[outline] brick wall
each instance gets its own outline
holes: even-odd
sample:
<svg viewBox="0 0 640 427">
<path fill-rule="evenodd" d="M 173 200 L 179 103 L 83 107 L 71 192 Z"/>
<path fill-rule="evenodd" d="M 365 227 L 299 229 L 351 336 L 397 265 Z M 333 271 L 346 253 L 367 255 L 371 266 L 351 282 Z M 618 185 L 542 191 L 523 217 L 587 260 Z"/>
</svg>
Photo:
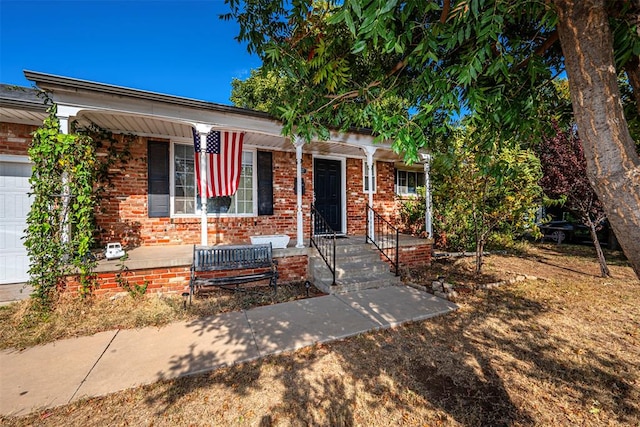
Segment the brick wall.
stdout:
<svg viewBox="0 0 640 427">
<path fill-rule="evenodd" d="M 423 244 L 425 245 L 413 246 L 405 246 L 400 248 L 399 262 L 401 267 L 414 267 L 431 264 L 432 246 L 431 244 Z"/>
<path fill-rule="evenodd" d="M 195 216 L 176 218 L 149 218 L 147 202 L 147 139 L 140 137 L 131 146 L 132 159 L 124 166 L 118 166 L 111 169 L 112 181 L 96 213 L 99 243 L 102 247 L 110 241 L 118 241 L 129 247 L 143 245 L 194 244 L 200 241 L 200 218 Z M 273 167 L 274 215 L 269 216 L 208 218 L 208 241 L 213 244 L 248 242 L 251 235 L 266 234 L 286 234 L 296 239 L 296 197 L 294 191 L 296 161 L 294 152 L 273 152 Z M 365 213 L 368 196 L 363 189 L 363 176 L 362 159 L 348 158 L 346 162 L 347 180 L 347 234 L 364 234 L 366 221 Z M 394 171 L 393 163 L 378 161 L 376 165 L 376 192 L 374 196 L 374 207 L 384 216 L 393 222 L 397 213 L 397 203 L 394 191 L 393 175 Z M 0 154 L 26 155 L 31 135 L 37 126 L 0 123 Z M 313 199 L 313 160 L 311 154 L 303 154 L 303 166 L 307 171 L 303 176 L 307 190 L 303 197 L 304 231 L 305 240 L 309 237 L 310 206 Z M 122 139 L 117 136 L 119 150 L 124 147 Z"/>
<path fill-rule="evenodd" d="M 20 124 L 12 124 L 2 122 L 0 125 L 0 154 L 19 155 L 27 155 L 29 145 L 32 139 L 31 133 L 37 129 L 37 126 Z"/>
<path fill-rule="evenodd" d="M 401 246 L 399 249 L 399 267 L 403 268 L 425 266 L 431 265 L 432 249 L 432 244 L 428 243 L 411 246 Z M 387 263 L 391 267 L 391 263 L 381 253 L 380 255 L 381 260 Z M 395 250 L 391 250 L 390 257 L 393 258 L 395 254 Z"/>
<path fill-rule="evenodd" d="M 122 273 L 121 278 L 127 281 L 131 287 L 138 285 L 142 286 L 147 282 L 147 293 L 180 294 L 189 290 L 190 266 L 178 266 L 176 267 L 159 267 L 148 269 L 129 270 Z M 291 283 L 305 280 L 307 276 L 307 267 L 308 259 L 306 255 L 298 255 L 294 256 L 277 257 L 278 262 L 279 284 Z M 126 290 L 119 286 L 117 278 L 119 272 L 114 272 L 97 273 L 96 278 L 96 287 L 93 294 L 102 297 L 107 297 Z M 77 277 L 69 277 L 62 290 L 66 292 L 77 292 L 79 288 Z M 203 274 L 203 277 L 224 277 L 246 273 L 250 271 L 226 271 L 212 272 L 207 275 Z M 267 280 L 262 284 L 268 284 Z"/>
<path fill-rule="evenodd" d="M 393 224 L 396 223 L 398 212 L 398 202 L 395 194 L 394 175 L 395 171 L 393 162 L 377 162 L 377 186 L 374 201 L 374 208 L 385 218 Z"/>
<path fill-rule="evenodd" d="M 109 170 L 111 178 L 108 188 L 96 210 L 96 220 L 101 242 L 118 241 L 127 246 L 136 246 L 140 244 L 152 243 L 161 240 L 166 243 L 170 243 L 170 240 L 165 238 L 164 233 L 159 232 L 162 227 L 155 218 L 148 218 L 147 207 L 147 146 L 145 138 L 138 138 L 130 145 L 131 160 L 123 165 L 116 165 Z M 116 149 L 122 151 L 125 147 L 122 136 L 114 135 L 117 141 Z M 98 149 L 98 156 L 107 154 L 103 151 Z"/>
<path fill-rule="evenodd" d="M 133 159 L 120 172 L 113 181 L 108 196 L 103 202 L 97 217 L 102 244 L 112 241 L 119 241 L 128 246 L 174 244 L 192 244 L 200 242 L 201 221 L 199 216 L 172 218 L 148 218 L 147 203 L 147 174 L 146 141 L 141 139 L 132 149 Z M 292 239 L 296 239 L 296 197 L 294 193 L 295 170 L 296 166 L 295 153 L 281 152 L 273 152 L 273 174 L 274 214 L 267 216 L 243 217 L 210 217 L 208 221 L 208 241 L 213 244 L 248 242 L 251 235 L 268 234 L 288 234 Z M 312 199 L 312 177 L 310 172 L 304 176 L 308 188 L 303 198 L 303 209 L 306 224 L 309 219 L 309 209 Z M 303 167 L 310 171 L 312 167 L 312 157 L 306 154 L 303 158 Z"/>
<path fill-rule="evenodd" d="M 366 224 L 366 207 L 368 203 L 368 193 L 364 191 L 363 180 L 364 180 L 363 167 L 363 159 L 358 159 L 348 158 L 346 166 L 347 172 L 347 220 L 348 228 L 347 233 L 350 235 L 361 235 L 365 234 Z M 394 185 L 394 164 L 390 162 L 376 161 L 376 191 L 373 198 L 374 205 L 374 209 L 394 225 L 396 217 L 398 211 Z"/>
</svg>

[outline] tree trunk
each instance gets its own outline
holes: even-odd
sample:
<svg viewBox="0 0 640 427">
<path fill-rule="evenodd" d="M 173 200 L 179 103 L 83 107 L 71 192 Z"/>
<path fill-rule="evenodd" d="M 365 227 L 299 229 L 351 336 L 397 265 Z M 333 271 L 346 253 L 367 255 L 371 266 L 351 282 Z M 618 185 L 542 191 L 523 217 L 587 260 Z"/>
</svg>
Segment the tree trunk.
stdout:
<svg viewBox="0 0 640 427">
<path fill-rule="evenodd" d="M 587 222 L 594 247 L 595 247 L 600 267 L 601 277 L 611 277 L 611 274 L 606 263 L 606 260 L 599 241 L 596 231 L 596 227 L 592 220 L 588 218 Z"/>
<path fill-rule="evenodd" d="M 482 266 L 484 262 L 483 259 L 484 244 L 484 240 L 481 236 L 476 239 L 476 267 L 475 271 L 478 276 L 481 272 Z"/>
<path fill-rule="evenodd" d="M 559 19 L 558 30 L 565 59 L 565 65 L 569 80 L 573 108 L 587 163 L 587 175 L 596 193 L 603 204 L 605 212 L 622 248 L 636 274 L 640 279 L 640 162 L 623 113 L 613 54 L 613 42 L 605 7 L 605 0 L 554 0 Z"/>
</svg>

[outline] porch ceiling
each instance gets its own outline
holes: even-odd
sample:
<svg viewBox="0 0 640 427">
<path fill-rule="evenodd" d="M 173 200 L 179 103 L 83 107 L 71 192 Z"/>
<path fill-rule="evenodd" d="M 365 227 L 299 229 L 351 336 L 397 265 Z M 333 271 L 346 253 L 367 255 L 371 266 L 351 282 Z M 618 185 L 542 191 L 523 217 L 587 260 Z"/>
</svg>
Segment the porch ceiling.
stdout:
<svg viewBox="0 0 640 427">
<path fill-rule="evenodd" d="M 91 110 L 82 110 L 76 118 L 80 125 L 86 126 L 93 123 L 114 133 L 130 133 L 154 138 L 192 141 L 192 125 L 188 123 L 157 118 L 149 116 L 117 113 Z M 307 143 L 302 150 L 306 153 L 311 153 L 315 155 L 353 157 L 364 157 L 365 155 L 361 147 L 341 142 L 329 141 Z M 246 130 L 244 142 L 246 146 L 281 151 L 296 151 L 290 139 L 278 135 L 264 134 Z M 378 160 L 387 161 L 398 161 L 398 156 L 387 147 L 380 146 L 374 157 Z M 224 125 L 220 125 L 220 129 L 225 129 Z"/>
<path fill-rule="evenodd" d="M 39 98 L 37 91 L 29 88 L 4 84 L 0 84 L 0 121 L 10 123 L 16 123 L 34 125 L 41 125 L 46 115 L 46 107 L 43 100 Z"/>
<path fill-rule="evenodd" d="M 47 115 L 45 112 L 33 111 L 17 108 L 13 108 L 2 106 L 0 106 L 0 122 L 25 124 L 38 126 L 42 124 Z"/>
</svg>

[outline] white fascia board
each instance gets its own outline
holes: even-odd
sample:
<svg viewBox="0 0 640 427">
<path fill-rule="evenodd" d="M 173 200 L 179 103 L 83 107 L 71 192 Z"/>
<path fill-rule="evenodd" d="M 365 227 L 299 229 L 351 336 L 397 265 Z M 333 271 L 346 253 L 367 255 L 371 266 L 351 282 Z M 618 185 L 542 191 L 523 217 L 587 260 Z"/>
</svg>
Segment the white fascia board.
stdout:
<svg viewBox="0 0 640 427">
<path fill-rule="evenodd" d="M 32 163 L 30 157 L 25 155 L 0 154 L 0 162 L 19 163 Z"/>
</svg>

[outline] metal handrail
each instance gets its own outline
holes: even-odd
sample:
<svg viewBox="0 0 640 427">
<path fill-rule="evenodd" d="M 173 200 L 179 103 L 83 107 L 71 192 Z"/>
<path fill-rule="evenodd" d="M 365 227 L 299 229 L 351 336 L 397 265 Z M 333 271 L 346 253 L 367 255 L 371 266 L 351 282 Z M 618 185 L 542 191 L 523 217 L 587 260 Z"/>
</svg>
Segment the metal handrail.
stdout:
<svg viewBox="0 0 640 427">
<path fill-rule="evenodd" d="M 315 246 L 327 266 L 332 274 L 332 286 L 336 284 L 336 233 L 321 214 L 317 210 L 313 204 L 311 205 L 310 238 L 310 246 Z"/>
<path fill-rule="evenodd" d="M 366 243 L 370 242 L 381 252 L 394 268 L 394 275 L 399 276 L 399 230 L 372 208 L 371 206 L 367 205 L 366 224 Z"/>
</svg>

